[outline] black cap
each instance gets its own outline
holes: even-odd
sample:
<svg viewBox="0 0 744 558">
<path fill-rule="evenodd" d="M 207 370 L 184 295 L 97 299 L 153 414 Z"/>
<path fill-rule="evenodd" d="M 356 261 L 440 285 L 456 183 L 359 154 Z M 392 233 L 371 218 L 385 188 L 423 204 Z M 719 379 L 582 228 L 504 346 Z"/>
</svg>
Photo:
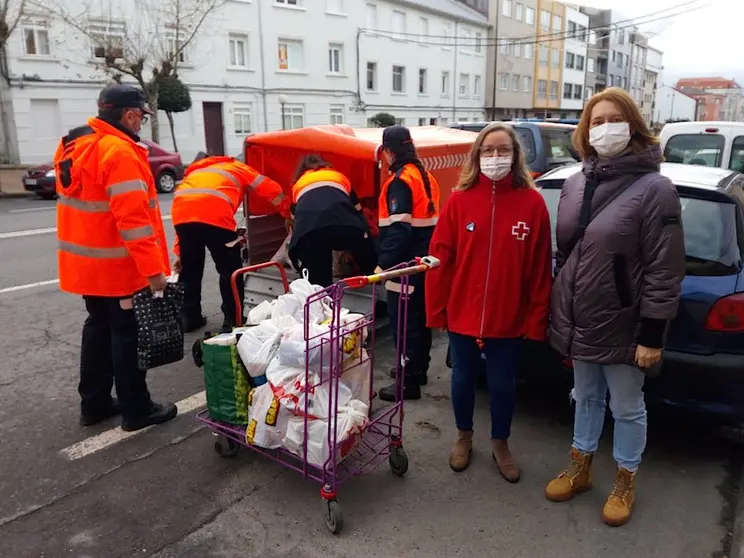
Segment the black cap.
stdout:
<svg viewBox="0 0 744 558">
<path fill-rule="evenodd" d="M 382 141 L 383 147 L 395 151 L 405 144 L 412 144 L 412 140 L 409 129 L 401 125 L 394 125 L 384 129 Z"/>
<path fill-rule="evenodd" d="M 147 105 L 147 101 L 143 92 L 139 89 L 129 85 L 117 84 L 113 84 L 102 89 L 99 95 L 98 104 L 99 109 L 118 108 L 135 108 L 140 109 L 148 114 L 155 114 Z"/>
</svg>

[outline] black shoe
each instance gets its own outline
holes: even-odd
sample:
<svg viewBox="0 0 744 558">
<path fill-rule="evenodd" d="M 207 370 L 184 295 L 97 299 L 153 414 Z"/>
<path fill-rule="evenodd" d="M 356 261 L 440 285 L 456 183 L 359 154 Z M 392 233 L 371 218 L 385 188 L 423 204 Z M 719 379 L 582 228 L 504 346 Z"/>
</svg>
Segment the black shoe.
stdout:
<svg viewBox="0 0 744 558">
<path fill-rule="evenodd" d="M 235 326 L 235 319 L 225 318 L 223 321 L 221 328 L 221 333 L 228 333 L 232 331 Z M 245 326 L 247 322 L 247 318 L 245 315 L 242 320 L 242 325 Z"/>
<path fill-rule="evenodd" d="M 112 397 L 110 404 L 106 407 L 99 411 L 86 413 L 81 413 L 80 418 L 80 425 L 86 427 L 95 425 L 120 414 L 120 409 L 116 399 Z"/>
<path fill-rule="evenodd" d="M 130 419 L 123 419 L 121 426 L 122 430 L 129 432 L 140 430 L 152 425 L 161 424 L 169 421 L 176 417 L 177 413 L 177 408 L 175 404 L 171 403 L 167 403 L 161 404 L 150 401 L 149 413 L 141 417 Z"/>
<path fill-rule="evenodd" d="M 421 390 L 419 384 L 413 384 L 404 386 L 403 395 L 404 400 L 417 400 L 421 398 Z M 378 395 L 381 400 L 389 402 L 396 402 L 396 388 L 395 384 L 379 389 Z"/>
<path fill-rule="evenodd" d="M 424 373 L 418 376 L 420 386 L 426 386 L 428 382 L 428 375 L 425 371 Z M 395 379 L 396 375 L 397 367 L 392 367 L 388 372 L 389 378 Z"/>
<path fill-rule="evenodd" d="M 184 333 L 188 333 L 193 332 L 203 327 L 207 324 L 207 320 L 205 316 L 199 315 L 200 316 L 188 317 L 183 317 L 183 327 Z"/>
</svg>

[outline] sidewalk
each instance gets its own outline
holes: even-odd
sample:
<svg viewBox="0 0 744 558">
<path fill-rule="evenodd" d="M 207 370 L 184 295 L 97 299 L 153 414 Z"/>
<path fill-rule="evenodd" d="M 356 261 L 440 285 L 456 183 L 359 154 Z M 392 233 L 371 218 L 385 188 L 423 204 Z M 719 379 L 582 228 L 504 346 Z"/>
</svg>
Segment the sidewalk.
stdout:
<svg viewBox="0 0 744 558">
<path fill-rule="evenodd" d="M 0 165 L 0 198 L 29 197 L 35 195 L 25 190 L 22 183 L 22 178 L 26 170 L 24 166 L 16 166 Z"/>
</svg>

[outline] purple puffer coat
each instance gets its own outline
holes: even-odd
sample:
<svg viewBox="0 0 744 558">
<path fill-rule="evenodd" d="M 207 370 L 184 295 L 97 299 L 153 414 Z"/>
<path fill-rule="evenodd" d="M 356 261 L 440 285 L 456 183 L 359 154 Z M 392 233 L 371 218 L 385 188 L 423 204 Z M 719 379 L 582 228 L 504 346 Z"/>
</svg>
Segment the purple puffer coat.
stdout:
<svg viewBox="0 0 744 558">
<path fill-rule="evenodd" d="M 582 171 L 568 178 L 563 187 L 558 209 L 556 232 L 558 251 L 556 257 L 556 277 L 552 293 L 550 338 L 555 350 L 576 360 L 604 364 L 633 364 L 637 344 L 661 349 L 667 324 L 677 315 L 682 280 L 685 274 L 685 255 L 679 196 L 672 182 L 658 173 L 662 158 L 660 146 L 654 145 L 640 152 L 628 151 L 614 158 L 584 160 Z M 592 203 L 593 211 L 627 182 L 627 174 L 643 175 L 613 200 L 589 223 L 582 241 L 578 242 L 570 254 L 564 253 L 577 228 L 586 178 L 595 172 L 599 182 Z"/>
</svg>

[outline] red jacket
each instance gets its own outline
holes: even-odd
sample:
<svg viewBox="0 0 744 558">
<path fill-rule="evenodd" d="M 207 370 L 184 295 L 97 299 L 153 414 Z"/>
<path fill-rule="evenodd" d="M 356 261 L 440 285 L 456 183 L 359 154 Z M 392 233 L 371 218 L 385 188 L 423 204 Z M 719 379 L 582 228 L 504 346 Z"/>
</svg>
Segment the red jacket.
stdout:
<svg viewBox="0 0 744 558">
<path fill-rule="evenodd" d="M 546 204 L 538 189 L 513 189 L 511 175 L 495 183 L 481 174 L 478 183 L 470 190 L 453 192 L 442 212 L 431 242 L 430 253 L 441 260 L 441 266 L 427 273 L 426 282 L 427 325 L 431 328 L 443 327 L 454 333 L 480 338 L 510 338 L 525 337 L 535 340 L 546 339 L 552 281 L 552 253 L 550 220 Z"/>
</svg>

